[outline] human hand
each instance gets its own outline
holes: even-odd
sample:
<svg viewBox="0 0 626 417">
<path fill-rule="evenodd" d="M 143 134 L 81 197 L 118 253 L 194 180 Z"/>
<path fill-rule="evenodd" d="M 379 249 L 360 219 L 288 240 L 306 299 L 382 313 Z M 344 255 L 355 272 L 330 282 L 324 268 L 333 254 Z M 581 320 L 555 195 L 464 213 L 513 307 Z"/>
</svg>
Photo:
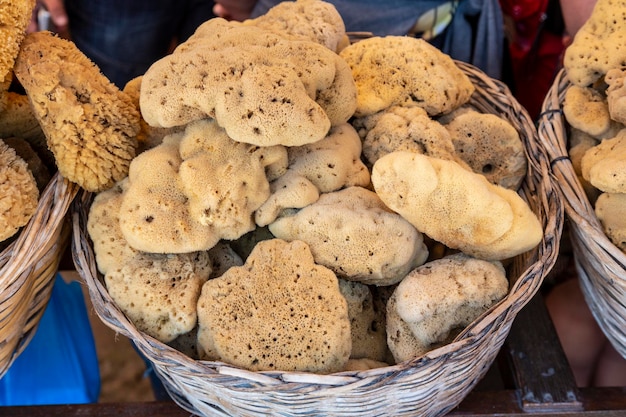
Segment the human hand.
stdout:
<svg viewBox="0 0 626 417">
<path fill-rule="evenodd" d="M 63 0 L 37 0 L 36 6 L 35 6 L 31 20 L 27 28 L 28 33 L 34 32 L 40 30 L 50 30 L 55 32 L 66 38 L 68 34 L 68 18 L 64 6 Z M 39 21 L 39 17 L 42 10 L 46 10 L 49 14 L 51 27 L 42 27 Z"/>
<path fill-rule="evenodd" d="M 216 0 L 213 12 L 217 16 L 229 20 L 242 21 L 249 18 L 256 2 L 256 0 L 245 0 L 241 1 L 233 0 Z"/>
</svg>

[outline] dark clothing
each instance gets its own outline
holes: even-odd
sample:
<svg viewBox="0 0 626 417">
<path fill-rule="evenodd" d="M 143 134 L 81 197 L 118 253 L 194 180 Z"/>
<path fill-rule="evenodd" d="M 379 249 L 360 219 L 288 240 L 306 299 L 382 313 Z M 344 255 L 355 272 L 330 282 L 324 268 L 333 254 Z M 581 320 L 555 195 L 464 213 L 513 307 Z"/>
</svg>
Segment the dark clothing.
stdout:
<svg viewBox="0 0 626 417">
<path fill-rule="evenodd" d="M 128 81 L 144 73 L 150 65 L 167 54 L 175 41 L 185 41 L 200 24 L 214 16 L 212 10 L 214 4 L 213 0 L 152 0 L 148 1 L 134 0 L 64 0 L 70 24 L 69 30 L 71 38 L 80 50 L 94 62 L 108 78 L 121 89 Z"/>
</svg>

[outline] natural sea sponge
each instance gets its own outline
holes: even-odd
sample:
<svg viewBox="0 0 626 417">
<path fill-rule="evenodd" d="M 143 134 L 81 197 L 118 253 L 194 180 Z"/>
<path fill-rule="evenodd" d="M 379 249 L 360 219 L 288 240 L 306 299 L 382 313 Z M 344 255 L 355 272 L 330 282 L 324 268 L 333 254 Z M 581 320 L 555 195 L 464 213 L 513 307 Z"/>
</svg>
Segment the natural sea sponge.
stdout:
<svg viewBox="0 0 626 417">
<path fill-rule="evenodd" d="M 0 97 L 8 88 L 12 79 L 12 71 L 22 42 L 26 34 L 26 29 L 32 17 L 32 13 L 36 3 L 36 0 L 22 0 L 18 1 L 8 0 L 0 0 L 0 45 L 3 45 L 0 49 L 0 87 Z M 0 112 L 2 109 L 2 105 L 0 105 Z"/>
<path fill-rule="evenodd" d="M 3 111 L 0 111 L 0 138 L 18 137 L 26 140 L 50 170 L 56 169 L 56 165 L 54 158 L 47 145 L 47 141 L 39 123 L 32 110 L 29 101 L 28 96 L 10 91 L 5 93 L 6 103 Z"/>
<path fill-rule="evenodd" d="M 582 158 L 581 163 L 582 176 L 595 187 L 604 192 L 617 193 L 626 193 L 626 129 L 622 129 L 615 137 L 609 139 L 605 139 L 598 144 L 587 151 Z"/>
<path fill-rule="evenodd" d="M 5 92 L 6 106 L 3 111 L 0 111 L 0 134 L 2 137 L 13 136 L 28 137 L 31 133 L 35 136 L 43 136 L 43 133 L 35 116 L 32 111 L 27 95 L 18 93 L 11 91 Z"/>
<path fill-rule="evenodd" d="M 598 139 L 602 139 L 614 136 L 622 126 L 611 118 L 606 97 L 599 91 L 590 87 L 582 87 L 573 85 L 566 90 L 563 102 L 563 113 L 565 118 L 570 125 Z"/>
<path fill-rule="evenodd" d="M 570 128 L 568 137 L 569 143 L 568 154 L 572 163 L 573 169 L 578 176 L 582 177 L 582 170 L 581 165 L 583 156 L 587 151 L 600 143 L 601 141 L 580 130 L 575 128 Z"/>
<path fill-rule="evenodd" d="M 390 211 L 374 192 L 361 187 L 349 187 L 339 191 L 322 194 L 318 201 L 291 215 L 282 216 L 268 226 L 270 231 L 274 236 L 288 241 L 299 240 L 306 242 L 309 246 L 316 262 L 331 269 L 340 277 L 350 280 L 373 285 L 391 285 L 400 281 L 410 270 L 426 261 L 428 254 L 422 235 L 406 220 L 399 215 Z"/>
<path fill-rule="evenodd" d="M 288 156 L 288 173 L 294 173 L 306 178 L 321 192 L 328 192 L 337 190 L 344 187 L 356 185 L 363 186 L 369 185 L 370 178 L 367 168 L 360 159 L 361 149 L 361 144 L 357 134 L 350 124 L 344 123 L 332 128 L 323 140 L 310 144 L 297 147 L 291 147 L 287 150 Z"/>
<path fill-rule="evenodd" d="M 96 195 L 90 207 L 87 224 L 87 230 L 93 245 L 97 268 L 104 275 L 110 270 L 121 267 L 140 252 L 130 246 L 125 239 L 120 226 L 120 209 L 122 204 L 124 191 L 128 182 L 125 178 L 109 189 L 101 192 Z"/>
<path fill-rule="evenodd" d="M 389 363 L 373 360 L 366 358 L 362 358 L 360 359 L 350 359 L 346 365 L 343 371 L 364 371 L 389 366 Z"/>
<path fill-rule="evenodd" d="M 594 202 L 597 198 L 600 192 L 597 188 L 590 184 L 582 175 L 582 159 L 585 153 L 590 149 L 599 144 L 599 140 L 578 129 L 571 128 L 568 135 L 569 145 L 568 154 L 572 164 L 573 169 L 583 188 L 590 202 Z"/>
<path fill-rule="evenodd" d="M 184 126 L 180 126 L 168 128 L 163 128 L 151 126 L 141 117 L 140 120 L 140 130 L 137 134 L 136 138 L 138 143 L 137 153 L 140 153 L 161 143 L 164 137 L 171 134 L 184 131 Z M 140 99 L 141 83 L 143 76 L 137 76 L 127 82 L 122 91 L 129 97 L 135 106 L 138 112 L 140 112 Z"/>
<path fill-rule="evenodd" d="M 253 19 L 246 20 L 243 24 L 249 24 L 269 30 L 276 31 L 282 35 L 316 42 L 325 46 L 332 51 L 338 51 L 347 45 L 349 41 L 343 20 L 333 4 L 325 1 L 313 0 L 282 1 L 274 6 L 264 14 Z"/>
<path fill-rule="evenodd" d="M 178 173 L 183 190 L 188 199 L 190 215 L 203 225 L 211 226 L 218 230 L 221 238 L 233 240 L 255 228 L 253 214 L 265 201 L 270 196 L 270 188 L 267 170 L 278 167 L 280 172 L 284 172 L 287 165 L 287 150 L 281 146 L 258 147 L 233 140 L 213 120 L 202 120 L 188 125 L 183 138 L 180 143 L 180 154 L 182 160 Z M 272 175 L 279 175 L 278 171 Z"/>
<path fill-rule="evenodd" d="M 162 144 L 138 155 L 131 164 L 128 177 L 129 181 L 120 208 L 120 227 L 124 237 L 131 247 L 144 252 L 161 253 L 182 253 L 200 250 L 206 250 L 214 246 L 221 239 L 211 228 L 193 219 L 189 213 L 188 198 L 184 193 L 178 177 L 178 170 L 182 160 L 179 154 L 180 136 L 172 135 L 165 138 Z"/>
<path fill-rule="evenodd" d="M 375 163 L 372 173 L 372 181 L 375 191 L 385 204 L 410 222 L 421 232 L 453 249 L 457 249 L 475 257 L 490 260 L 501 260 L 515 256 L 533 248 L 542 240 L 543 232 L 541 224 L 526 202 L 514 191 L 489 183 L 484 176 L 468 171 L 452 161 L 443 160 L 409 152 L 397 151 L 384 156 Z"/>
<path fill-rule="evenodd" d="M 460 70 L 451 58 L 423 39 L 406 36 L 387 36 L 383 37 L 371 37 L 352 44 L 341 51 L 340 56 L 345 59 L 351 69 L 357 88 L 357 105 L 355 116 L 360 117 L 370 115 L 394 105 L 412 103 L 424 108 L 430 116 L 448 113 L 467 102 L 475 89 L 467 75 Z"/>
<path fill-rule="evenodd" d="M 167 345 L 195 360 L 199 359 L 198 351 L 197 332 L 197 326 L 190 331 L 186 333 L 182 334 L 178 336 L 173 340 L 167 343 Z"/>
<path fill-rule="evenodd" d="M 598 218 L 601 223 L 606 234 L 613 243 L 622 251 L 626 253 L 626 194 L 622 193 L 602 193 L 597 199 L 595 205 L 595 212 Z"/>
<path fill-rule="evenodd" d="M 197 320 L 196 304 L 203 284 L 208 278 L 211 272 L 210 259 L 206 251 L 175 255 L 139 253 L 123 265 L 108 270 L 104 278 L 108 293 L 118 306 L 129 318 L 138 329 L 163 342 L 169 342 L 190 331 L 196 326 Z"/>
<path fill-rule="evenodd" d="M 222 361 L 254 371 L 304 371 L 324 374 L 342 370 L 348 361 L 351 351 L 351 333 L 346 300 L 340 292 L 337 278 L 332 271 L 314 263 L 312 254 L 305 243 L 298 241 L 288 243 L 279 239 L 270 239 L 257 244 L 243 266 L 231 268 L 220 277 L 207 281 L 203 286 L 198 305 L 198 340 L 201 347 L 201 358 Z"/>
<path fill-rule="evenodd" d="M 147 252 L 162 253 L 181 253 L 210 249 L 222 239 L 236 239 L 255 228 L 253 213 L 270 195 L 269 180 L 265 171 L 276 166 L 286 166 L 287 156 L 286 150 L 282 146 L 259 147 L 231 140 L 213 120 L 207 119 L 190 123 L 183 133 L 167 135 L 161 144 L 138 155 L 130 165 L 127 187 L 120 212 L 120 225 L 125 238 L 133 248 Z"/>
<path fill-rule="evenodd" d="M 54 155 L 59 172 L 67 179 L 78 184 L 87 191 L 96 192 L 108 189 L 127 175 L 129 166 L 136 153 L 137 144 L 136 136 L 140 128 L 140 115 L 128 96 L 111 83 L 89 59 L 71 42 L 46 31 L 31 33 L 24 38 L 15 64 L 14 73 L 24 88 L 29 99 L 34 113 L 47 139 L 48 146 Z"/>
<path fill-rule="evenodd" d="M 605 76 L 605 82 L 609 85 L 606 91 L 609 113 L 612 119 L 622 124 L 626 124 L 626 66 L 625 67 L 610 69 Z"/>
<path fill-rule="evenodd" d="M 567 78 L 575 85 L 583 87 L 589 86 L 602 78 L 610 69 L 622 66 L 626 63 L 626 0 L 597 0 L 591 14 L 585 23 L 577 32 L 572 42 L 565 51 L 563 67 L 567 70 Z"/>
<path fill-rule="evenodd" d="M 368 116 L 353 118 L 352 123 L 363 142 L 363 149 L 362 156 L 370 167 L 381 157 L 393 151 L 409 151 L 444 159 L 450 159 L 461 163 L 455 152 L 454 145 L 449 133 L 442 124 L 432 119 L 423 108 L 413 103 L 405 106 L 393 106 Z"/>
<path fill-rule="evenodd" d="M 209 249 L 208 253 L 211 260 L 212 270 L 210 278 L 215 278 L 220 276 L 231 267 L 243 265 L 243 260 L 236 252 L 228 241 L 219 241 L 213 248 Z"/>
<path fill-rule="evenodd" d="M 20 137 L 7 137 L 1 140 L 6 144 L 15 150 L 16 154 L 20 157 L 27 163 L 28 167 L 36 181 L 40 193 L 43 191 L 50 181 L 52 177 L 50 171 L 38 154 L 33 148 L 28 141 Z"/>
<path fill-rule="evenodd" d="M 98 194 L 91 205 L 88 218 L 87 229 L 93 244 L 98 269 L 103 275 L 109 293 L 118 306 L 130 319 L 138 329 L 164 342 L 170 342 L 191 331 L 196 325 L 197 314 L 196 305 L 201 286 L 209 277 L 212 272 L 213 259 L 210 252 L 202 251 L 179 254 L 159 254 L 142 252 L 131 247 L 124 238 L 119 223 L 119 215 L 127 180 L 123 180 L 113 187 Z"/>
<path fill-rule="evenodd" d="M 358 282 L 339 279 L 339 284 L 340 290 L 347 303 L 351 327 L 352 344 L 351 359 L 367 359 L 379 362 L 384 362 L 389 360 L 391 354 L 388 348 L 387 343 L 385 319 L 386 313 L 385 304 L 378 302 L 374 298 L 369 286 Z"/>
<path fill-rule="evenodd" d="M 335 191 L 345 187 L 354 186 L 368 186 L 370 182 L 370 175 L 368 169 L 361 160 L 361 142 L 354 128 L 347 122 L 332 128 L 325 138 L 317 142 L 287 149 L 288 162 L 286 172 L 278 177 L 270 184 L 271 194 L 255 213 L 256 225 L 265 226 L 273 222 L 282 211 L 288 209 L 300 209 L 318 200 L 320 193 Z"/>
<path fill-rule="evenodd" d="M 36 181 L 27 164 L 23 159 L 16 154 L 15 150 L 0 140 L 0 241 L 4 241 L 17 233 L 22 226 L 26 225 L 34 214 L 38 205 L 39 195 Z"/>
<path fill-rule="evenodd" d="M 431 350 L 450 341 L 455 336 L 455 332 L 465 327 L 505 296 L 508 291 L 508 282 L 505 271 L 501 263 L 481 260 L 459 253 L 438 260 L 432 261 L 414 270 L 397 286 L 387 304 L 387 323 L 388 345 L 396 361 L 400 362 L 421 356 Z"/>
<path fill-rule="evenodd" d="M 297 146 L 318 141 L 325 137 L 331 126 L 344 123 L 351 117 L 356 106 L 356 89 L 348 64 L 334 52 L 316 42 L 304 40 L 290 40 L 256 26 L 214 18 L 201 25 L 191 37 L 171 54 L 155 62 L 143 76 L 140 98 L 141 110 L 145 120 L 152 126 L 171 127 L 208 117 L 214 118 L 233 140 L 260 146 L 282 145 Z"/>
<path fill-rule="evenodd" d="M 527 170 L 527 158 L 524 146 L 516 129 L 506 119 L 494 114 L 486 114 L 471 110 L 459 114 L 444 127 L 449 131 L 455 154 L 471 167 L 473 171 L 484 176 L 492 183 L 513 190 L 517 190 L 526 176 Z"/>
</svg>

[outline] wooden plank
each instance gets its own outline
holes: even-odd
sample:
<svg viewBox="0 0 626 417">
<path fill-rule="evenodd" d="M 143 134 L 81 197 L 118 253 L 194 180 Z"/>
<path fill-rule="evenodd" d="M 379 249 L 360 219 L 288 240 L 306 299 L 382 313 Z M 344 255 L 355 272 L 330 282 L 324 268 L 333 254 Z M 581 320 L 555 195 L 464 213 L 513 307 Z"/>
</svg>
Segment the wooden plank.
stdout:
<svg viewBox="0 0 626 417">
<path fill-rule="evenodd" d="M 579 397 L 582 405 L 580 410 L 572 411 L 523 411 L 520 406 L 517 393 L 513 390 L 485 392 L 471 392 L 462 403 L 447 415 L 451 417 L 553 417 L 622 417 L 626 415 L 626 387 L 616 387 L 614 388 L 580 388 Z M 110 403 L 63 405 L 0 407 L 0 414 L 4 417 L 126 417 L 148 416 L 155 417 L 189 417 L 193 415 L 169 400 L 161 402 L 148 402 Z"/>
<path fill-rule="evenodd" d="M 162 417 L 188 417 L 192 415 L 171 401 L 166 402 L 150 402 L 108 403 L 86 404 L 53 405 L 39 406 L 30 406 L 8 407 L 0 408 L 0 415 L 8 417 L 85 417 L 89 416 L 98 417 L 135 417 L 139 416 Z"/>
<path fill-rule="evenodd" d="M 518 314 L 513 324 L 507 340 L 503 346 L 503 350 L 510 364 L 514 384 L 518 390 L 520 403 L 523 411 L 576 411 L 582 409 L 582 404 L 578 397 L 578 387 L 551 320 L 541 294 L 537 294 Z"/>
<path fill-rule="evenodd" d="M 485 392 L 476 391 L 469 394 L 460 405 L 449 413 L 447 417 L 456 417 L 461 416 L 465 417 L 492 416 L 505 417 L 596 417 L 622 417 L 626 415 L 626 387 L 608 387 L 604 388 L 582 388 L 578 390 L 578 399 L 581 406 L 576 410 L 556 410 L 546 411 L 538 409 L 524 411 L 522 407 L 517 392 L 512 390 Z"/>
</svg>

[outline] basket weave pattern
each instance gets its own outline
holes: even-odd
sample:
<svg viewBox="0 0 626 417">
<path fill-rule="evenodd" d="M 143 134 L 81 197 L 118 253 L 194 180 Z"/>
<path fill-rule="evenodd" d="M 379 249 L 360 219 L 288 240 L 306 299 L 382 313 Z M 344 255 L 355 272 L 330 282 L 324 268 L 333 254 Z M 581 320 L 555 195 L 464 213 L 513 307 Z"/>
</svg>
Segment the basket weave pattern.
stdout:
<svg viewBox="0 0 626 417">
<path fill-rule="evenodd" d="M 452 343 L 432 351 L 425 356 L 391 366 L 365 371 L 354 371 L 323 375 L 293 372 L 251 372 L 225 363 L 194 360 L 137 330 L 109 296 L 96 266 L 93 249 L 86 230 L 88 212 L 93 195 L 81 193 L 73 205 L 73 227 L 72 252 L 77 270 L 86 283 L 96 312 L 106 325 L 132 340 L 140 351 L 153 363 L 155 370 L 173 399 L 185 410 L 203 416 L 245 416 L 272 415 L 298 416 L 323 415 L 346 416 L 369 415 L 410 416 L 437 416 L 445 414 L 458 405 L 486 373 L 504 342 L 515 316 L 537 291 L 556 261 L 564 216 L 560 197 L 549 171 L 548 161 L 537 143 L 537 132 L 527 113 L 514 99 L 505 85 L 488 77 L 473 66 L 458 62 L 477 87 L 471 102 L 479 111 L 500 114 L 516 126 L 525 145 L 529 160 L 529 170 L 520 192 L 541 221 L 545 235 L 538 247 L 514 259 L 509 270 L 511 289 L 507 297 L 467 327 Z"/>
<path fill-rule="evenodd" d="M 71 224 L 68 220 L 67 213 L 75 196 L 77 195 L 79 187 L 65 179 L 57 173 L 41 194 L 35 214 L 20 232 L 18 238 L 9 245 L 0 255 L 0 378 L 7 372 L 13 362 L 27 346 L 35 332 L 49 299 L 59 263 L 63 254 L 69 243 Z"/>
<path fill-rule="evenodd" d="M 607 236 L 576 174 L 568 155 L 567 122 L 563 116 L 562 105 L 566 91 L 572 85 L 567 77 L 566 71 L 562 70 L 557 76 L 544 101 L 538 132 L 540 138 L 551 161 L 551 167 L 563 196 L 564 209 L 569 220 L 568 224 L 576 266 L 583 293 L 595 319 L 611 343 L 622 356 L 626 359 L 626 254 L 613 244 Z"/>
</svg>

